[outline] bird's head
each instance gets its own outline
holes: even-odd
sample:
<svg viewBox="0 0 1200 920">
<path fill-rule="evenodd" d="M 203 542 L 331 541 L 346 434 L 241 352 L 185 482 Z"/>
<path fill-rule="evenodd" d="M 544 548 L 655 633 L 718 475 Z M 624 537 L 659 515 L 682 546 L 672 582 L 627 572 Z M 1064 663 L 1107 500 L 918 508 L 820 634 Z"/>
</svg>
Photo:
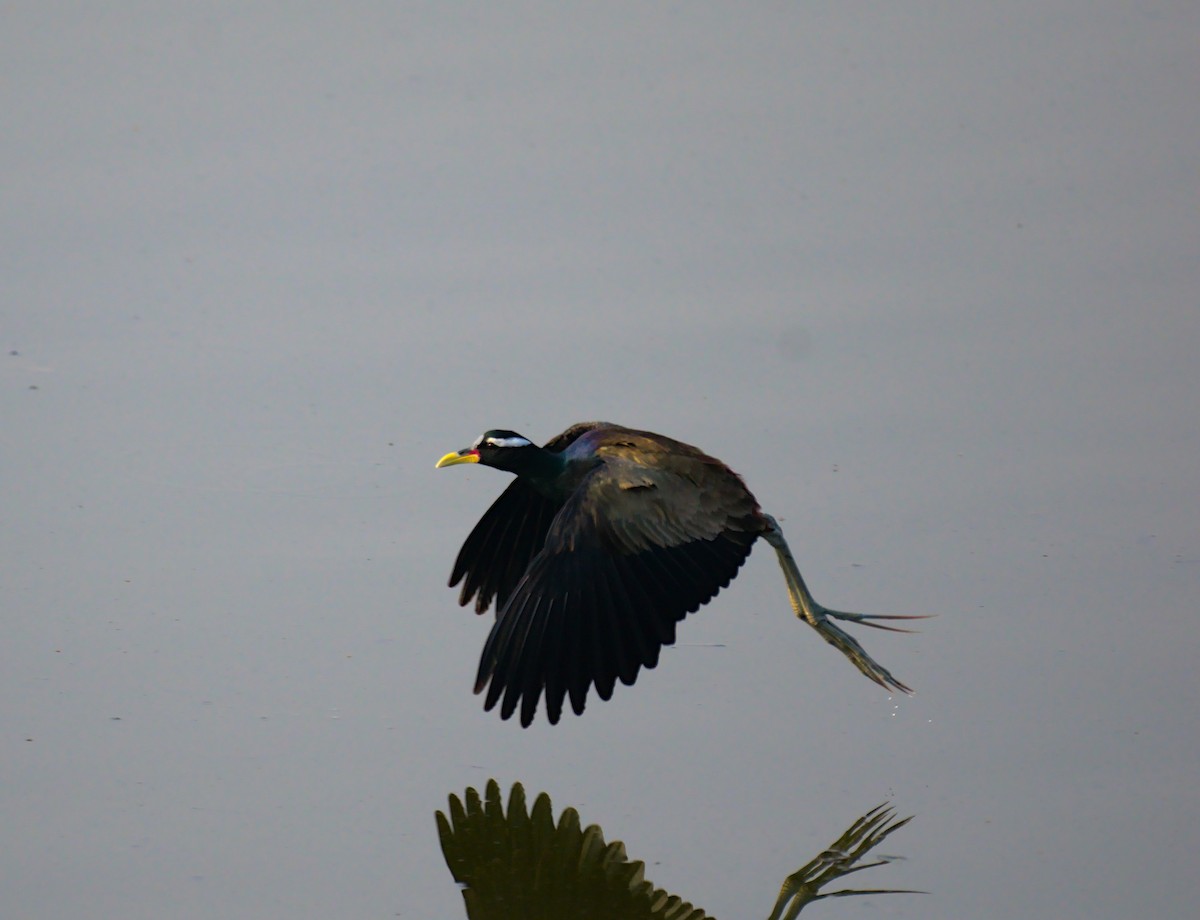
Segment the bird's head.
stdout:
<svg viewBox="0 0 1200 920">
<path fill-rule="evenodd" d="M 543 453 L 542 449 L 518 433 L 508 430 L 494 429 L 481 434 L 470 447 L 446 454 L 436 463 L 436 468 L 467 463 L 476 463 L 518 474 L 527 469 Z"/>
</svg>

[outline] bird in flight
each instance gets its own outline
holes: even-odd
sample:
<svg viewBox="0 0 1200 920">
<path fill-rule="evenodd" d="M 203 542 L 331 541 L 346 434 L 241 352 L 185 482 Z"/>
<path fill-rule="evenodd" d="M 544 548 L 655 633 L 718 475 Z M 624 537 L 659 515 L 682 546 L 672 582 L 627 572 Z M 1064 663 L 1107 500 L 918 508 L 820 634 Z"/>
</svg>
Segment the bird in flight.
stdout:
<svg viewBox="0 0 1200 920">
<path fill-rule="evenodd" d="M 548 720 L 557 724 L 567 698 L 576 714 L 582 714 L 592 684 L 602 699 L 609 700 L 617 680 L 632 686 L 641 668 L 655 668 L 661 647 L 675 643 L 675 624 L 707 602 L 732 581 L 760 536 L 777 551 L 793 610 L 871 679 L 888 690 L 913 692 L 868 654 L 835 620 L 899 632 L 910 631 L 876 621 L 923 618 L 849 613 L 825 608 L 812 599 L 777 521 L 763 511 L 741 478 L 722 462 L 689 445 L 658 434 L 598 421 L 573 425 L 540 447 L 513 430 L 488 430 L 468 448 L 446 454 L 435 466 L 479 463 L 517 476 L 484 514 L 464 542 L 450 575 L 449 586 L 463 582 L 459 602 L 483 614 L 494 602 L 498 616 L 483 648 L 474 692 L 486 691 L 485 710 L 500 704 L 501 717 L 508 720 L 519 708 L 522 727 L 531 724 L 543 694 Z"/>
</svg>

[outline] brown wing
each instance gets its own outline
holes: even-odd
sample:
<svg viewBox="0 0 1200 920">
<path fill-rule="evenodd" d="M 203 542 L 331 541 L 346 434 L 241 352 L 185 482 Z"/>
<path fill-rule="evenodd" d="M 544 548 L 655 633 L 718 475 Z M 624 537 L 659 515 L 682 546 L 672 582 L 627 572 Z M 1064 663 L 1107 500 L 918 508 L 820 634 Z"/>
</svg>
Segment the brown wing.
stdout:
<svg viewBox="0 0 1200 920">
<path fill-rule="evenodd" d="M 552 521 L 562 504 L 549 500 L 518 479 L 513 481 L 488 509 L 467 537 L 457 557 L 449 581 L 451 588 L 463 580 L 459 603 L 465 607 L 475 597 L 475 613 L 484 613 L 495 598 L 498 612 L 543 544 Z M 583 433 L 606 424 L 599 421 L 575 424 L 545 444 L 545 449 L 561 452 Z"/>
<path fill-rule="evenodd" d="M 483 649 L 475 690 L 488 689 L 484 708 L 491 709 L 501 700 L 501 716 L 508 719 L 520 704 L 522 725 L 531 724 L 540 695 L 545 692 L 548 719 L 557 723 L 567 695 L 576 714 L 582 713 L 592 683 L 603 700 L 610 697 L 617 679 L 633 685 L 641 667 L 655 668 L 661 647 L 675 642 L 675 624 L 706 602 L 733 579 L 762 529 L 756 501 L 736 475 L 704 454 L 682 455 L 676 451 L 647 452 L 630 443 L 613 450 L 599 449 L 607 462 L 590 474 L 554 518 L 542 547 L 506 603 Z"/>
</svg>

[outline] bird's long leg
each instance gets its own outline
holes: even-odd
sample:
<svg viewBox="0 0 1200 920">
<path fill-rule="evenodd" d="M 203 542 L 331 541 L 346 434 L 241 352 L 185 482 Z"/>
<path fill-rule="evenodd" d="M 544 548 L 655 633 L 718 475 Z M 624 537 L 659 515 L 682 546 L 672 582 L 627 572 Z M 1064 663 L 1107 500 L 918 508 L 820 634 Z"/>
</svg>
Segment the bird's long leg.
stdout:
<svg viewBox="0 0 1200 920">
<path fill-rule="evenodd" d="M 807 588 L 778 522 L 771 516 L 763 514 L 768 527 L 762 535 L 775 550 L 786 581 L 790 600 L 796 615 L 806 621 L 828 642 L 840 651 L 867 677 L 887 689 L 898 690 L 910 694 L 914 692 L 872 658 L 858 641 L 832 622 L 831 618 L 893 631 L 906 632 L 911 631 L 871 621 L 878 620 L 917 619 L 921 616 L 902 616 L 868 615 L 831 610 L 817 603 Z"/>
</svg>

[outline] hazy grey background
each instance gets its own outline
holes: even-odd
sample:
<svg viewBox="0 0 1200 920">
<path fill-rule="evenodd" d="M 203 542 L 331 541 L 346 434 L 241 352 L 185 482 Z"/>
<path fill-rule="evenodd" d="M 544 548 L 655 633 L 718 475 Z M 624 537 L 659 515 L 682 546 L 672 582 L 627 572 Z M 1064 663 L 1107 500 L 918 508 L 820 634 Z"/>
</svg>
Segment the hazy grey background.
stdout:
<svg viewBox="0 0 1200 920">
<path fill-rule="evenodd" d="M 0 563 L 0 911 L 7 917 L 459 917 L 462 900 L 441 859 L 431 814 L 464 786 L 519 780 L 623 840 L 654 882 L 725 918 L 765 916 L 782 878 L 884 798 L 918 819 L 885 846 L 908 859 L 860 881 L 933 892 L 815 906 L 823 917 L 1191 917 L 1200 826 L 1197 660 L 1200 280 L 1197 4 L 1040 1 L 1019 3 L 561 4 L 7 4 L 0 36 L 0 438 L 5 492 Z M 489 621 L 459 609 L 443 582 L 463 536 L 507 479 L 491 470 L 433 470 L 435 458 L 497 425 L 545 439 L 575 421 L 599 416 L 699 443 L 738 469 L 785 528 L 818 600 L 863 612 L 939 613 L 916 637 L 862 636 L 870 651 L 919 694 L 893 700 L 792 618 L 774 558 L 761 547 L 730 590 L 686 623 L 658 668 L 580 717 L 525 730 L 485 713 L 469 689 Z"/>
</svg>

